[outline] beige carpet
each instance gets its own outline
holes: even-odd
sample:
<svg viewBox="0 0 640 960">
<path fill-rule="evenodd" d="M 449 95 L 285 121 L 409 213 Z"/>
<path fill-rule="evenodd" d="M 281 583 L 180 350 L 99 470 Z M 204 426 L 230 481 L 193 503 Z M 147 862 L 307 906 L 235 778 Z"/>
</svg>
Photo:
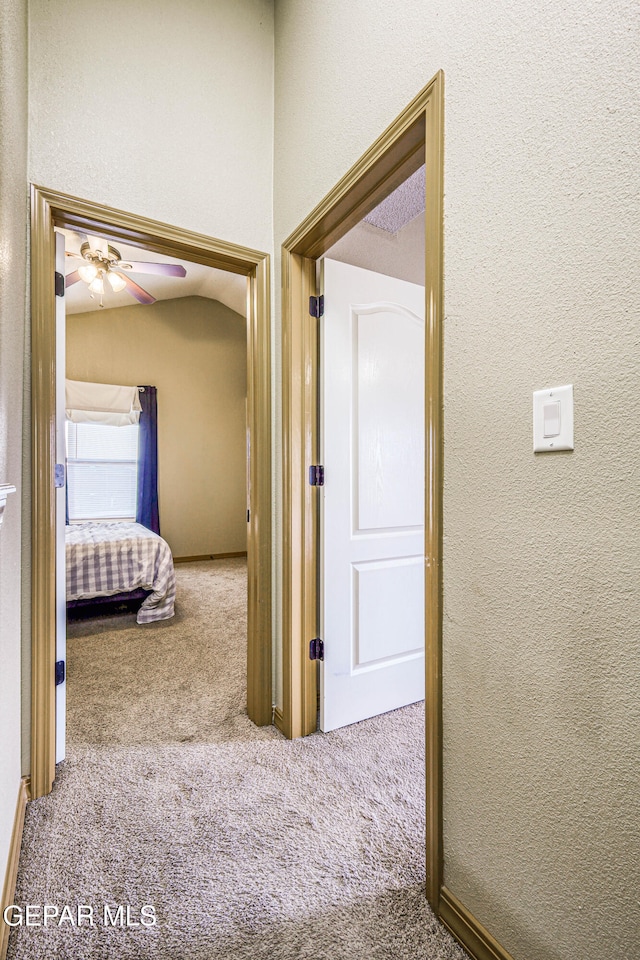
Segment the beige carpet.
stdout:
<svg viewBox="0 0 640 960">
<path fill-rule="evenodd" d="M 69 907 L 75 922 L 78 902 L 94 910 L 80 925 L 57 921 L 26 927 L 16 927 L 10 936 L 9 960 L 152 960 L 460 960 L 467 956 L 433 917 L 424 897 L 424 814 L 423 707 L 419 704 L 331 733 L 288 742 L 273 727 L 255 728 L 245 715 L 245 566 L 241 560 L 179 565 L 176 619 L 157 625 L 138 626 L 131 613 L 72 624 L 68 646 L 69 730 L 68 757 L 60 767 L 53 793 L 28 806 L 15 903 Z M 140 923 L 140 907 L 153 904 L 157 922 L 151 926 L 118 925 L 104 924 L 104 905 L 130 907 L 129 920 Z"/>
</svg>

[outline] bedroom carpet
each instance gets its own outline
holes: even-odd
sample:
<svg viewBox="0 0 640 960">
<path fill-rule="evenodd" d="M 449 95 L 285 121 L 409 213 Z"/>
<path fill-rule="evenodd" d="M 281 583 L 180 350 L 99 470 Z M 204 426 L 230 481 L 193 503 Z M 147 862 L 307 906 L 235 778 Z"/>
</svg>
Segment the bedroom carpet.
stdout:
<svg viewBox="0 0 640 960">
<path fill-rule="evenodd" d="M 352 960 L 463 960 L 467 955 L 433 917 L 424 895 L 424 810 L 423 705 L 415 705 L 330 733 L 287 742 L 274 727 L 255 728 L 245 714 L 245 564 L 241 559 L 178 565 L 177 617 L 161 624 L 138 626 L 132 613 L 76 623 L 70 629 L 68 658 L 69 714 L 67 759 L 60 765 L 53 793 L 28 805 L 15 903 L 71 908 L 62 924 L 55 917 L 44 926 L 41 906 L 34 925 L 16 927 L 10 935 L 8 960 Z M 141 923 L 143 906 L 153 906 L 156 923 Z M 77 904 L 87 906 L 78 923 Z"/>
</svg>

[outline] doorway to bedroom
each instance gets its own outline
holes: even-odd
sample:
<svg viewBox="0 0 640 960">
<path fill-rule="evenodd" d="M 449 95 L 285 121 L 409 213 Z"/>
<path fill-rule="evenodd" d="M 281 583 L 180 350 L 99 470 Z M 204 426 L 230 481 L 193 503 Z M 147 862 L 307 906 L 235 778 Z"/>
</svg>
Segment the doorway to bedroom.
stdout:
<svg viewBox="0 0 640 960">
<path fill-rule="evenodd" d="M 66 465 L 65 543 L 67 620 L 64 659 L 67 686 L 66 717 L 57 719 L 57 761 L 97 745 L 197 743 L 210 740 L 220 719 L 246 710 L 246 667 L 247 471 L 246 397 L 247 393 L 246 278 L 201 264 L 165 256 L 64 228 L 59 232 L 65 248 L 65 344 L 64 461 Z"/>
<path fill-rule="evenodd" d="M 64 719 L 54 711 L 65 699 L 67 677 L 71 675 L 70 695 L 81 708 L 70 715 L 70 734 L 86 743 L 117 742 L 199 741 L 221 713 L 237 710 L 259 725 L 271 722 L 270 495 L 268 259 L 264 254 L 33 188 L 34 522 L 33 612 L 32 795 L 48 793 L 55 774 L 54 740 Z M 74 582 L 67 657 L 53 656 L 52 629 L 67 598 L 54 590 L 57 568 L 59 581 Z M 58 233 L 67 254 L 57 266 L 57 293 L 67 293 L 65 316 L 56 324 L 52 277 L 47 274 L 45 249 L 52 253 Z M 81 396 L 106 387 L 131 391 L 126 413 L 91 409 L 109 404 Z M 64 579 L 59 546 L 61 525 L 82 559 L 71 575 L 69 547 Z M 119 559 L 107 559 L 107 528 L 127 543 Z M 63 421 L 58 449 L 41 427 L 57 415 Z M 142 585 L 126 578 L 151 552 L 151 569 Z M 60 465 L 66 464 L 67 484 L 58 490 L 43 481 L 49 463 L 60 484 Z M 151 445 L 135 434 L 149 433 L 149 400 L 154 413 Z M 93 594 L 110 594 L 109 607 L 96 607 Z M 131 588 L 145 588 L 131 607 Z M 96 256 L 100 247 L 109 260 L 106 267 Z M 174 614 L 172 594 L 174 577 L 178 588 Z M 90 550 L 102 558 L 91 567 Z M 225 670 L 233 682 L 219 684 Z"/>
</svg>

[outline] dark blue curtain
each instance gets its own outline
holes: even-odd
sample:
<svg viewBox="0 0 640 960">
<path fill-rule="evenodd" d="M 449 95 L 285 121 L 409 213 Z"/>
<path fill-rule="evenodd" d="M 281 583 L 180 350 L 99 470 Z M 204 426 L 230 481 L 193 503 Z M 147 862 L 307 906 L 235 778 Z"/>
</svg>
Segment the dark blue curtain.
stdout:
<svg viewBox="0 0 640 960">
<path fill-rule="evenodd" d="M 137 504 L 136 521 L 158 534 L 160 533 L 158 506 L 158 483 L 157 479 L 158 469 L 157 442 L 157 390 L 155 386 L 143 386 L 140 393 L 141 412 L 139 424 Z"/>
</svg>

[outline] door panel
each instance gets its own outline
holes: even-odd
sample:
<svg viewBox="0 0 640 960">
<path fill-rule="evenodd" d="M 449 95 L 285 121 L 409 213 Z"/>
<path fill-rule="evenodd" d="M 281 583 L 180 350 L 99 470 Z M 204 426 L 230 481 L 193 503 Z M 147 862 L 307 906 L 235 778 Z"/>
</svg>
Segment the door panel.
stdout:
<svg viewBox="0 0 640 960">
<path fill-rule="evenodd" d="M 423 647 L 422 601 L 423 565 L 419 557 L 403 557 L 386 560 L 354 563 L 354 608 L 356 616 L 354 635 L 355 646 L 354 670 L 377 664 L 391 663 L 409 655 L 419 654 Z M 395 602 L 398 596 L 403 596 L 404 602 L 400 605 Z"/>
<path fill-rule="evenodd" d="M 324 260 L 325 313 L 321 325 L 322 386 L 321 423 L 325 485 L 321 488 L 322 572 L 322 635 L 326 646 L 321 671 L 321 728 L 327 731 L 424 698 L 424 288 L 335 261 Z"/>
<path fill-rule="evenodd" d="M 354 466 L 353 482 L 355 501 L 356 532 L 392 530 L 403 527 L 422 527 L 424 518 L 423 439 L 423 374 L 424 324 L 415 315 L 392 304 L 380 303 L 364 306 L 352 305 L 353 355 L 352 407 L 354 411 L 353 440 Z M 391 330 L 397 331 L 397 335 L 389 336 Z"/>
</svg>

